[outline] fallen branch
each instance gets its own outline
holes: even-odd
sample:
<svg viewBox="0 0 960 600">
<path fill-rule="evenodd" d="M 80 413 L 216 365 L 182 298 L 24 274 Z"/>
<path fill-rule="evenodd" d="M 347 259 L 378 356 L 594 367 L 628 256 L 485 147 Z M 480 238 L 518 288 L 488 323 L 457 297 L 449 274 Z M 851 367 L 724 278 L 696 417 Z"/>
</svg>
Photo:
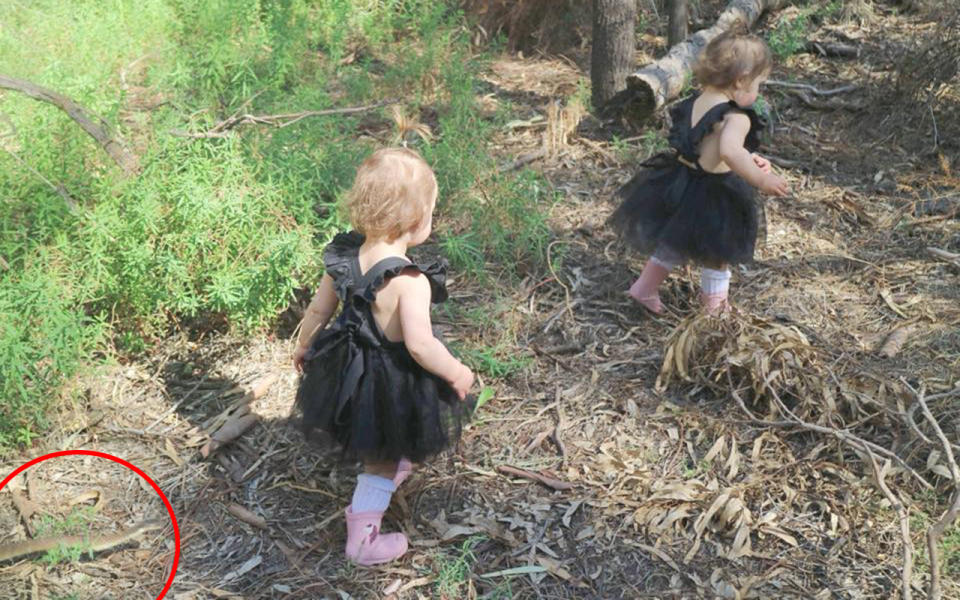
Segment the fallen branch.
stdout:
<svg viewBox="0 0 960 600">
<path fill-rule="evenodd" d="M 950 506 L 936 522 L 931 525 L 927 532 L 927 540 L 930 568 L 930 579 L 928 591 L 929 600 L 941 600 L 942 592 L 940 581 L 940 556 L 939 541 L 945 530 L 953 526 L 960 512 L 960 468 L 956 461 L 952 446 L 934 417 L 924 397 L 925 389 L 921 386 L 920 390 L 914 393 L 925 417 L 936 433 L 946 457 L 954 488 Z"/>
<path fill-rule="evenodd" d="M 858 58 L 860 55 L 860 48 L 852 45 L 835 42 L 808 41 L 805 47 L 806 51 L 810 53 L 819 54 L 823 56 L 847 58 Z"/>
<path fill-rule="evenodd" d="M 878 486 L 898 515 L 903 544 L 902 553 L 902 569 L 901 573 L 902 585 L 902 600 L 912 600 L 912 590 L 911 585 L 913 566 L 913 554 L 914 550 L 910 533 L 909 520 L 909 512 L 899 495 L 892 492 L 884 480 L 891 463 L 889 460 L 885 461 L 883 468 L 878 467 L 875 455 L 865 444 L 863 447 L 870 461 Z"/>
<path fill-rule="evenodd" d="M 547 156 L 547 148 L 542 148 L 538 150 L 521 156 L 512 163 L 500 168 L 500 173 L 513 171 Z"/>
<path fill-rule="evenodd" d="M 362 113 L 396 103 L 396 100 L 390 100 L 365 106 L 309 111 L 294 113 L 271 115 L 236 114 L 222 121 L 209 130 L 204 132 L 193 133 L 180 130 L 170 130 L 172 136 L 198 139 L 211 138 L 224 138 L 230 136 L 230 130 L 245 124 L 262 124 L 271 125 L 278 128 L 284 128 L 308 117 Z"/>
<path fill-rule="evenodd" d="M 864 103 L 860 102 L 846 102 L 836 99 L 828 101 L 816 99 L 810 96 L 811 92 L 805 89 L 791 88 L 785 88 L 786 92 L 799 99 L 802 103 L 811 108 L 819 110 L 846 110 L 854 112 L 861 111 L 866 107 Z"/>
<path fill-rule="evenodd" d="M 960 267 L 960 254 L 950 252 L 934 247 L 927 247 L 926 249 L 929 254 L 937 258 Z"/>
<path fill-rule="evenodd" d="M 239 520 L 259 529 L 266 529 L 269 528 L 265 519 L 242 506 L 236 503 L 232 503 L 228 505 L 227 509 L 229 513 Z"/>
<path fill-rule="evenodd" d="M 108 123 L 71 99 L 63 95 L 28 81 L 0 75 L 0 88 L 17 91 L 38 100 L 52 104 L 65 112 L 98 143 L 111 158 L 129 175 L 139 172 L 139 162 L 137 158 L 127 147 Z"/>
<path fill-rule="evenodd" d="M 857 89 L 857 85 L 847 85 L 827 90 L 822 90 L 812 85 L 803 83 L 788 82 L 777 80 L 767 80 L 764 85 L 769 86 L 806 90 L 818 96 L 828 96 L 848 92 Z"/>
<path fill-rule="evenodd" d="M 539 482 L 555 490 L 566 490 L 574 488 L 574 484 L 528 470 L 506 465 L 497 465 L 496 470 L 501 473 L 519 477 Z"/>
</svg>

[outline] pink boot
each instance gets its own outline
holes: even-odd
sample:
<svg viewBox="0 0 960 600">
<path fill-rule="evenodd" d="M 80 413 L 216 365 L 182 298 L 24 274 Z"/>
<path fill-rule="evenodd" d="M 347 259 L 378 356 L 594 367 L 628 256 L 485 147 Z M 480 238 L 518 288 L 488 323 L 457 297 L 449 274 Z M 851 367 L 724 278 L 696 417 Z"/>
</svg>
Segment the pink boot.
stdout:
<svg viewBox="0 0 960 600">
<path fill-rule="evenodd" d="M 389 562 L 400 557 L 407 551 L 408 543 L 406 536 L 402 533 L 380 534 L 380 527 L 384 513 L 375 511 L 353 513 L 351 507 L 346 508 L 347 538 L 345 553 L 348 559 L 359 565 L 368 566 Z"/>
<path fill-rule="evenodd" d="M 634 299 L 655 314 L 663 313 L 663 307 L 658 292 L 658 288 L 671 271 L 653 259 L 649 259 L 640 276 L 630 288 L 629 293 Z"/>
<path fill-rule="evenodd" d="M 705 312 L 710 315 L 716 316 L 729 310 L 730 306 L 728 300 L 728 292 L 720 292 L 722 293 L 709 294 L 701 293 L 701 300 L 703 304 Z"/>
<path fill-rule="evenodd" d="M 392 482 L 398 487 L 413 471 L 413 464 L 406 458 L 401 458 L 397 465 L 397 468 Z"/>
</svg>

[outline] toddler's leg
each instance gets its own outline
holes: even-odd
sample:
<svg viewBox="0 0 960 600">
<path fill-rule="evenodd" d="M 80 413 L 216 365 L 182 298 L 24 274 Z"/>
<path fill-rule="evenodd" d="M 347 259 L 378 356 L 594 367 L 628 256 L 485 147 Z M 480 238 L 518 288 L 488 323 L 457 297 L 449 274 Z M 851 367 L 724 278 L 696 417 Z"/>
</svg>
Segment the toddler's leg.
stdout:
<svg viewBox="0 0 960 600">
<path fill-rule="evenodd" d="M 658 290 L 661 283 L 665 280 L 672 268 L 681 263 L 682 259 L 678 254 L 665 247 L 659 247 L 646 264 L 640 276 L 632 285 L 629 292 L 634 299 L 651 311 L 657 314 L 662 313 L 663 309 Z"/>
<path fill-rule="evenodd" d="M 347 531 L 346 554 L 349 559 L 361 565 L 372 565 L 391 561 L 401 556 L 406 552 L 408 545 L 407 537 L 402 533 L 380 534 L 380 527 L 384 513 L 389 505 L 392 495 L 396 489 L 395 481 L 383 475 L 397 473 L 397 463 L 371 463 L 366 468 L 366 473 L 359 474 L 351 505 L 346 509 Z"/>
<path fill-rule="evenodd" d="M 725 268 L 721 270 L 704 267 L 701 274 L 702 300 L 707 314 L 716 314 L 729 307 L 728 300 L 729 284 L 731 276 L 730 270 Z"/>
<path fill-rule="evenodd" d="M 392 479 L 396 487 L 399 487 L 402 482 L 412 473 L 414 466 L 405 456 L 397 463 L 394 475 Z"/>
</svg>

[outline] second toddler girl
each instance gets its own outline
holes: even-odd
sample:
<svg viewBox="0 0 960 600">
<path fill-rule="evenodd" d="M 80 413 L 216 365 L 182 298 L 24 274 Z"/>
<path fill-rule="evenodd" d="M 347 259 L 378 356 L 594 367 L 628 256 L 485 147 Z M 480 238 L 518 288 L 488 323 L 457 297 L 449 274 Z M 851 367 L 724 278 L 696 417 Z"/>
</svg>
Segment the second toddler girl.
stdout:
<svg viewBox="0 0 960 600">
<path fill-rule="evenodd" d="M 670 113 L 673 121 L 668 140 L 676 154 L 658 155 L 644 163 L 645 168 L 618 192 L 625 199 L 610 220 L 632 246 L 653 254 L 628 292 L 634 299 L 656 314 L 664 310 L 657 290 L 672 268 L 689 260 L 702 265 L 701 295 L 706 311 L 713 314 L 727 306 L 731 265 L 751 261 L 758 236 L 764 225 L 762 207 L 756 200 L 753 187 L 771 195 L 787 195 L 787 183 L 771 171 L 770 162 L 756 154 L 763 122 L 750 106 L 757 100 L 759 84 L 769 75 L 772 64 L 771 53 L 762 38 L 725 32 L 707 45 L 693 70 L 703 90 L 672 107 Z"/>
</svg>

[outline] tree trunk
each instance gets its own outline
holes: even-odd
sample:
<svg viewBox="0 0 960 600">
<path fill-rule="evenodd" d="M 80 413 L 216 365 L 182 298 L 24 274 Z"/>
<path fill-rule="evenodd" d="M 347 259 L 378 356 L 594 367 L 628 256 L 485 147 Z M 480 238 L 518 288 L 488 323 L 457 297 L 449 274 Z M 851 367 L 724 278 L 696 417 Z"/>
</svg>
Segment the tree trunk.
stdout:
<svg viewBox="0 0 960 600">
<path fill-rule="evenodd" d="M 635 44 L 636 0 L 593 0 L 593 40 L 591 54 L 592 103 L 595 109 L 599 109 L 619 91 L 624 88 L 626 79 L 634 64 Z"/>
<path fill-rule="evenodd" d="M 64 111 L 82 128 L 97 141 L 107 153 L 128 175 L 135 174 L 139 169 L 138 159 L 126 146 L 107 123 L 69 98 L 58 93 L 27 81 L 0 75 L 0 89 L 8 89 L 24 93 L 32 98 L 52 104 Z"/>
<path fill-rule="evenodd" d="M 670 9 L 668 33 L 668 45 L 672 47 L 686 39 L 688 34 L 688 30 L 687 26 L 689 13 L 687 0 L 670 0 Z"/>
<path fill-rule="evenodd" d="M 788 0 L 731 0 L 716 22 L 712 27 L 697 32 L 683 42 L 672 47 L 666 56 L 628 76 L 627 83 L 630 93 L 629 98 L 625 103 L 624 112 L 630 119 L 639 121 L 645 119 L 669 100 L 680 94 L 695 59 L 711 39 L 734 26 L 738 21 L 749 27 L 755 22 L 764 11 L 778 9 L 788 4 Z"/>
</svg>

